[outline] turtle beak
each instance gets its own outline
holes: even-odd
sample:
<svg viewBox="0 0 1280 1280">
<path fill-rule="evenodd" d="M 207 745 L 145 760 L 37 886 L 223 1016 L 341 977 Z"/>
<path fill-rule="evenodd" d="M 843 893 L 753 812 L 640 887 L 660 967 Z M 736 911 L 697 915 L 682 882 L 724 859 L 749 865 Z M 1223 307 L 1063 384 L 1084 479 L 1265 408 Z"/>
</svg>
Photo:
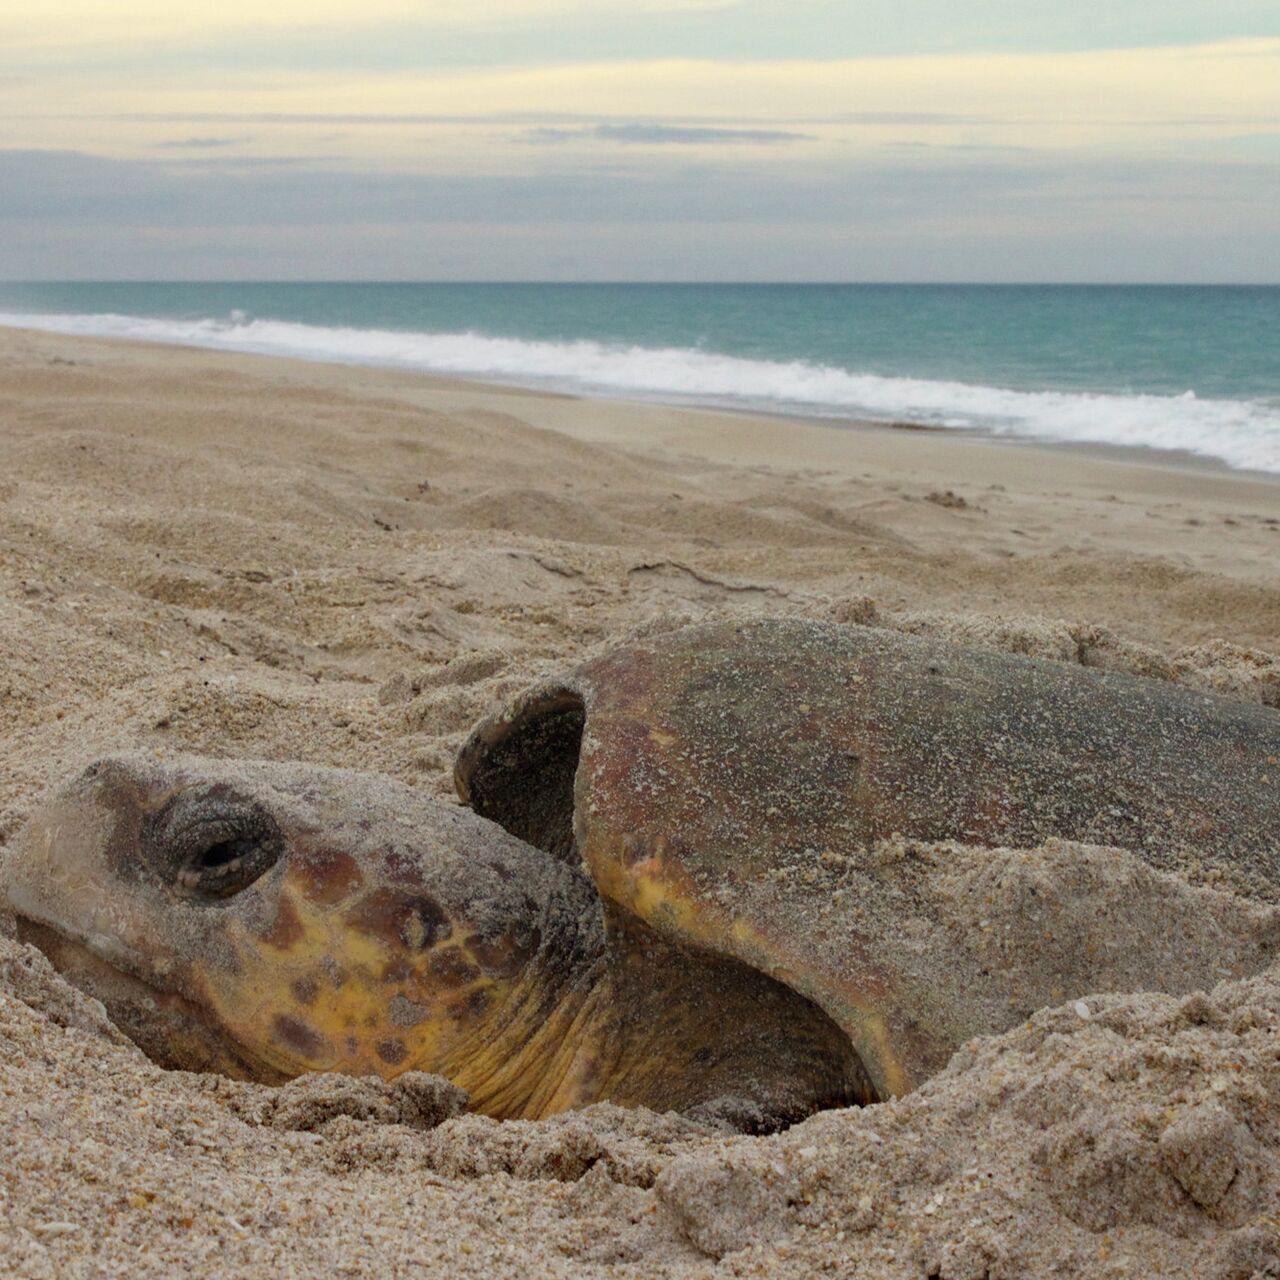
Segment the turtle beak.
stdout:
<svg viewBox="0 0 1280 1280">
<path fill-rule="evenodd" d="M 37 947 L 71 984 L 102 1002 L 116 1025 L 159 1064 L 193 1070 L 217 1070 L 236 1077 L 282 1079 L 235 1047 L 200 1007 L 180 993 L 182 965 L 163 926 L 164 902 L 150 881 L 122 873 L 122 868 L 138 869 L 137 837 L 155 803 L 169 792 L 127 759 L 107 759 L 94 765 L 58 791 L 34 813 L 0 870 L 0 904 L 17 915 L 16 938 Z"/>
<path fill-rule="evenodd" d="M 106 802 L 118 788 L 119 777 L 103 766 L 93 766 L 34 814 L 0 871 L 0 899 L 22 920 L 31 921 L 85 946 L 113 963 L 119 963 L 139 939 L 137 918 L 115 882 L 107 855 L 120 827 L 119 805 Z"/>
</svg>

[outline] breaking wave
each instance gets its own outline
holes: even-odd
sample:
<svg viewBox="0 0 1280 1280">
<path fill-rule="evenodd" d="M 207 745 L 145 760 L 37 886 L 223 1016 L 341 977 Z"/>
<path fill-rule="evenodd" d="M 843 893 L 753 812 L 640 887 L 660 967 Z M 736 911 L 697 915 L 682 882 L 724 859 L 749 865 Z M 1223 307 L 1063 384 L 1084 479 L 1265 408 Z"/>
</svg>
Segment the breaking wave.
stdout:
<svg viewBox="0 0 1280 1280">
<path fill-rule="evenodd" d="M 748 359 L 693 349 L 610 345 L 588 340 L 553 342 L 487 336 L 476 333 L 433 333 L 323 326 L 249 317 L 237 311 L 228 318 L 187 320 L 106 314 L 0 314 L 0 324 L 74 334 L 104 336 L 480 378 L 571 392 L 676 401 L 826 418 L 861 418 L 980 430 L 1004 437 L 1178 450 L 1220 460 L 1230 466 L 1280 473 L 1280 404 L 1273 401 L 1201 399 L 1189 391 L 1181 395 L 1129 394 L 1017 390 L 959 382 L 876 375 L 808 362 Z"/>
</svg>

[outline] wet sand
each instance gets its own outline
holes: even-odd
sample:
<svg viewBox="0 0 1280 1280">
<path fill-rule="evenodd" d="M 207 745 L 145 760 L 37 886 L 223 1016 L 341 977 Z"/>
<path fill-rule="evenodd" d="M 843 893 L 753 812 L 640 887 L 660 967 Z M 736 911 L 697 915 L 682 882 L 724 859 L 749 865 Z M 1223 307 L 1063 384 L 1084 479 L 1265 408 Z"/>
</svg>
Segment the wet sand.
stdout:
<svg viewBox="0 0 1280 1280">
<path fill-rule="evenodd" d="M 454 750 L 483 712 L 536 677 L 636 628 L 740 614 L 784 614 L 895 628 L 1169 679 L 1280 707 L 1280 483 L 1211 469 L 874 427 L 837 427 L 664 407 L 584 400 L 401 374 L 0 330 L 0 857 L 43 789 L 97 754 L 122 748 L 313 761 L 383 771 L 444 796 Z M 0 938 L 0 1272 L 17 1276 L 260 1275 L 870 1276 L 1249 1275 L 1277 1266 L 1280 977 L 1223 968 L 1224 985 L 1209 994 L 1088 995 L 962 1050 L 946 1072 L 906 1099 L 864 1110 L 824 1113 L 774 1139 L 737 1138 L 678 1118 L 604 1107 L 543 1122 L 502 1124 L 449 1111 L 424 1082 L 418 1095 L 335 1079 L 272 1090 L 156 1070 L 30 951 Z M 1122 902 L 1135 886 L 1125 859 L 1063 846 L 999 855 L 1051 877 L 1088 864 Z M 1169 879 L 1160 888 L 1172 900 L 1225 891 Z"/>
</svg>

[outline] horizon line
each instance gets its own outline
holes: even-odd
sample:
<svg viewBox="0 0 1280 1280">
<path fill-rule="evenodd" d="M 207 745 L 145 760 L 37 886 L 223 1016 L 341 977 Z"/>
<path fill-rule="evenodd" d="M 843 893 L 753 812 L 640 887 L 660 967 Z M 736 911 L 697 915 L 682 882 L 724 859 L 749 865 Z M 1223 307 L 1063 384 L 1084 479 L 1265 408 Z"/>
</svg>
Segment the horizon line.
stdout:
<svg viewBox="0 0 1280 1280">
<path fill-rule="evenodd" d="M 181 286 L 214 285 L 282 286 L 294 285 L 399 286 L 674 287 L 719 287 L 764 288 L 777 287 L 856 288 L 860 287 L 1009 288 L 1280 288 L 1280 280 L 1245 281 L 1039 280 L 1016 281 L 899 279 L 895 280 L 828 280 L 806 279 L 753 280 L 718 279 L 714 280 L 676 279 L 628 280 L 540 278 L 536 279 L 378 278 L 141 278 L 0 278 L 0 285 L 170 285 Z"/>
</svg>

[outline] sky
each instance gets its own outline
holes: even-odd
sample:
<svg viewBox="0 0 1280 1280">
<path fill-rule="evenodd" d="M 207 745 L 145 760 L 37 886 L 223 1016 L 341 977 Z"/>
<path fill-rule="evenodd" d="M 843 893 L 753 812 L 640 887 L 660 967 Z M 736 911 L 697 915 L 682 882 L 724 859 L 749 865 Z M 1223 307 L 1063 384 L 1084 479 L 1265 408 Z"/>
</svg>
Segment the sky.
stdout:
<svg viewBox="0 0 1280 1280">
<path fill-rule="evenodd" d="M 110 0 L 9 0 L 0 10 L 0 279 L 694 280 L 1280 282 L 1280 4 L 1273 0 L 1078 0 L 1063 6 L 1023 0 L 282 0 Z"/>
</svg>

